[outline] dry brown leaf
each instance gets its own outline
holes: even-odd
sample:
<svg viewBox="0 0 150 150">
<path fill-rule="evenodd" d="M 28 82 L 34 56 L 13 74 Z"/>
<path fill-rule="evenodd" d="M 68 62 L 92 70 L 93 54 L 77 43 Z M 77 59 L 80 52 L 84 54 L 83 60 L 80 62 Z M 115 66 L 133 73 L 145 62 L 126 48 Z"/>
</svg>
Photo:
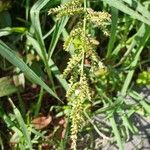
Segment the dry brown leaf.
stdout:
<svg viewBox="0 0 150 150">
<path fill-rule="evenodd" d="M 35 129 L 39 129 L 38 130 L 42 129 L 46 127 L 51 123 L 52 119 L 52 118 L 49 114 L 46 118 L 46 116 L 41 116 L 37 117 L 32 120 L 32 124 L 34 125 Z"/>
</svg>

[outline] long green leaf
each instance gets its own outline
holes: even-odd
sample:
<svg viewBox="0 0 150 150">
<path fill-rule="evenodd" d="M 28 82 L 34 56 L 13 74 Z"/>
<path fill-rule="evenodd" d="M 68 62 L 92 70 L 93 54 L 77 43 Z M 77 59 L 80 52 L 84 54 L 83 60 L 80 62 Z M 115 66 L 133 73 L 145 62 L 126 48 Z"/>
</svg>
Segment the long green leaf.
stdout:
<svg viewBox="0 0 150 150">
<path fill-rule="evenodd" d="M 50 69 L 55 76 L 61 84 L 66 91 L 68 89 L 68 85 L 66 80 L 63 78 L 62 77 L 60 72 L 58 68 L 55 64 L 53 60 L 51 59 L 50 58 L 48 64 Z M 43 60 L 42 56 L 43 58 L 41 51 L 39 43 L 32 37 L 29 35 L 27 35 L 28 40 L 29 40 L 36 51 Z"/>
<path fill-rule="evenodd" d="M 33 6 L 31 9 L 30 14 L 32 26 L 31 27 L 31 33 L 33 29 L 33 31 L 36 35 L 36 37 L 39 43 L 41 50 L 41 52 L 43 56 L 42 57 L 44 58 L 45 64 L 47 61 L 47 54 L 44 41 L 43 40 L 42 32 L 41 27 L 39 16 L 40 14 L 40 10 L 50 1 L 48 0 L 38 0 Z"/>
<path fill-rule="evenodd" d="M 17 133 L 20 138 L 24 135 L 23 134 L 20 130 L 20 129 L 17 128 L 16 125 L 12 120 L 10 116 L 6 114 L 6 113 L 3 109 L 1 105 L 0 106 L 0 118 L 2 118 L 5 123 L 6 123 L 7 127 L 11 129 L 14 133 Z"/>
<path fill-rule="evenodd" d="M 114 133 L 117 143 L 119 147 L 119 150 L 123 150 L 123 144 L 122 146 L 121 136 L 116 123 L 114 117 L 114 115 L 109 119 Z"/>
<path fill-rule="evenodd" d="M 112 21 L 111 28 L 111 35 L 109 40 L 107 53 L 106 57 L 109 57 L 113 49 L 116 38 L 117 27 L 118 15 L 118 10 L 116 8 L 112 7 L 111 10 Z"/>
<path fill-rule="evenodd" d="M 53 33 L 52 39 L 48 52 L 48 58 L 50 59 L 52 56 L 57 43 L 59 39 L 60 35 L 61 34 L 63 29 L 65 28 L 63 27 L 67 24 L 68 18 L 69 17 L 65 17 L 63 18 L 58 22 L 56 23 L 56 27 Z"/>
<path fill-rule="evenodd" d="M 38 0 L 33 6 L 31 9 L 30 13 L 32 25 L 31 28 L 31 35 L 33 30 L 34 31 L 36 36 L 36 40 L 30 37 L 27 38 L 35 42 L 32 43 L 32 44 L 35 49 L 43 60 L 44 63 L 46 67 L 47 72 L 52 84 L 53 88 L 54 89 L 55 89 L 52 77 L 51 72 L 52 71 L 57 79 L 58 79 L 65 89 L 67 88 L 67 83 L 64 79 L 60 78 L 60 75 L 59 70 L 55 64 L 54 64 L 52 59 L 50 57 L 48 61 L 48 57 L 45 45 L 44 40 L 42 33 L 40 19 L 39 14 L 40 16 L 40 10 L 50 1 L 48 0 Z M 51 42 L 54 43 L 53 48 L 55 47 L 57 43 L 57 39 L 54 39 L 55 42 Z M 35 35 L 31 36 L 34 37 L 34 36 Z M 59 29 L 58 32 L 59 34 Z"/>
<path fill-rule="evenodd" d="M 138 93 L 134 91 L 130 92 L 129 94 L 133 99 L 141 104 L 148 114 L 150 114 L 150 106 L 146 101 L 144 97 L 145 96 L 142 96 Z"/>
<path fill-rule="evenodd" d="M 11 63 L 15 66 L 19 68 L 20 68 L 21 71 L 32 81 L 38 84 L 51 94 L 53 96 L 58 99 L 59 99 L 57 95 L 41 80 L 41 78 L 36 75 L 22 60 L 16 55 L 15 54 L 7 45 L 0 40 L 0 54 L 4 57 Z"/>
<path fill-rule="evenodd" d="M 136 54 L 132 63 L 131 64 L 131 68 L 135 68 L 137 64 L 141 53 L 146 43 L 150 37 L 150 26 L 147 26 L 143 24 L 139 30 L 137 34 L 131 44 L 132 46 L 132 44 L 137 45 L 136 52 Z M 122 95 L 125 95 L 127 91 L 128 88 L 133 76 L 135 70 L 133 69 L 129 71 L 124 83 L 121 91 Z"/>
<path fill-rule="evenodd" d="M 25 140 L 27 144 L 29 149 L 32 150 L 32 145 L 30 135 L 28 131 L 27 127 L 22 117 L 20 112 L 17 108 L 13 103 L 11 99 L 9 97 L 9 102 L 10 102 L 13 108 L 14 113 L 17 121 L 20 127 L 24 137 L 25 137 Z"/>
<path fill-rule="evenodd" d="M 147 18 L 139 13 L 135 10 L 132 9 L 126 5 L 122 1 L 118 0 L 101 0 L 103 1 L 110 5 L 111 6 L 112 6 L 125 13 L 129 15 L 134 18 L 138 19 L 138 20 L 142 21 L 142 22 L 147 24 L 150 25 L 150 19 L 148 18 Z"/>
<path fill-rule="evenodd" d="M 138 3 L 138 0 L 137 1 L 133 0 L 122 0 L 125 2 L 131 7 L 135 8 L 135 10 L 142 14 L 142 15 L 150 20 L 150 14 L 149 10 L 147 10 L 143 5 L 142 7 L 142 3 L 141 5 L 139 1 Z"/>
<path fill-rule="evenodd" d="M 10 34 L 14 32 L 19 33 L 24 33 L 27 29 L 23 27 L 17 27 L 9 28 L 11 27 L 8 27 L 0 29 L 0 37 L 9 35 Z"/>
</svg>

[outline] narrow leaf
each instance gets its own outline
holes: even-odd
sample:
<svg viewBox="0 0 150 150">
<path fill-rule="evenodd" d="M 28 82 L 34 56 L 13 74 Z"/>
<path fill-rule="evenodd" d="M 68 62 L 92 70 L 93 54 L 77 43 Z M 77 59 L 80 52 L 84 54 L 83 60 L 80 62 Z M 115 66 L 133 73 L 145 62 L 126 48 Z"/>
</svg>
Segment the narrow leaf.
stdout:
<svg viewBox="0 0 150 150">
<path fill-rule="evenodd" d="M 142 22 L 147 24 L 150 25 L 150 19 L 147 18 L 139 13 L 135 10 L 132 9 L 123 3 L 122 1 L 118 0 L 101 0 L 103 1 L 110 5 L 111 6 L 112 6 L 125 13 L 129 15 L 134 18 L 138 19 L 138 20 L 142 21 Z"/>
<path fill-rule="evenodd" d="M 53 96 L 58 99 L 59 99 L 57 95 L 41 80 L 41 78 L 36 75 L 20 58 L 16 55 L 15 54 L 7 45 L 0 40 L 0 54 L 4 57 L 11 63 L 15 66 L 19 68 L 20 68 L 20 69 L 25 75 L 27 77 L 32 81 L 37 84 L 38 84 L 42 87 Z"/>
</svg>

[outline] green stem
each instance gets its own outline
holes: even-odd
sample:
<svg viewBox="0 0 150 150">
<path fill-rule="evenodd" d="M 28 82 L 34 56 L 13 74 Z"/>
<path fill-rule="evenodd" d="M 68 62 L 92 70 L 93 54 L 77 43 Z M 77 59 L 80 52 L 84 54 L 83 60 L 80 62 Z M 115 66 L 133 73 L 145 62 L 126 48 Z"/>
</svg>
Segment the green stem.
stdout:
<svg viewBox="0 0 150 150">
<path fill-rule="evenodd" d="M 84 72 L 84 63 L 85 55 L 85 51 L 84 42 L 83 44 L 83 51 L 81 65 L 81 78 L 83 76 Z M 86 36 L 86 19 L 84 16 L 83 25 L 84 39 Z M 86 0 L 84 0 L 84 13 L 86 13 L 86 6 L 87 8 L 86 4 Z"/>
<path fill-rule="evenodd" d="M 18 91 L 17 94 L 19 102 L 19 106 L 21 110 L 22 114 L 22 115 L 24 118 L 26 113 L 25 104 L 20 94 L 20 91 Z"/>
<path fill-rule="evenodd" d="M 38 101 L 35 108 L 34 116 L 36 116 L 40 113 L 39 112 L 41 105 L 42 99 L 44 92 L 43 93 L 43 88 L 41 88 L 39 96 Z"/>
<path fill-rule="evenodd" d="M 84 21 L 83 28 L 85 34 L 86 28 L 86 18 L 84 16 Z M 84 0 L 84 12 L 86 15 L 86 9 L 87 7 L 86 0 Z"/>
</svg>

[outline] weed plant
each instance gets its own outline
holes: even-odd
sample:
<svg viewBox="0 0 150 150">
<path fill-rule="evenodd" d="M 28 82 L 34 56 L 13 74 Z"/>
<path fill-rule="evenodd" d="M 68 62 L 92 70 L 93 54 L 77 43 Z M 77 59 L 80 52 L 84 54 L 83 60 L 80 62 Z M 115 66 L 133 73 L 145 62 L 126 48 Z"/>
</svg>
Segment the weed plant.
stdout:
<svg viewBox="0 0 150 150">
<path fill-rule="evenodd" d="M 0 62 L 0 119 L 0 145 L 2 150 L 7 149 L 17 149 L 21 150 L 32 149 L 59 149 L 63 150 L 70 149 L 102 149 L 107 144 L 116 143 L 117 149 L 124 150 L 124 145 L 130 138 L 130 136 L 139 132 L 136 123 L 131 120 L 132 116 L 139 114 L 144 117 L 149 117 L 150 113 L 149 98 L 137 91 L 142 87 L 150 88 L 150 79 L 149 68 L 150 54 L 149 50 L 150 46 L 150 22 L 149 1 L 117 0 L 96 0 L 92 1 L 88 0 L 39 0 L 35 1 L 25 0 L 6 1 L 0 0 L 0 53 L 1 57 Z M 96 135 L 101 142 L 96 144 Z M 99 119 L 98 124 L 95 118 Z M 84 144 L 87 139 L 88 144 Z"/>
</svg>

